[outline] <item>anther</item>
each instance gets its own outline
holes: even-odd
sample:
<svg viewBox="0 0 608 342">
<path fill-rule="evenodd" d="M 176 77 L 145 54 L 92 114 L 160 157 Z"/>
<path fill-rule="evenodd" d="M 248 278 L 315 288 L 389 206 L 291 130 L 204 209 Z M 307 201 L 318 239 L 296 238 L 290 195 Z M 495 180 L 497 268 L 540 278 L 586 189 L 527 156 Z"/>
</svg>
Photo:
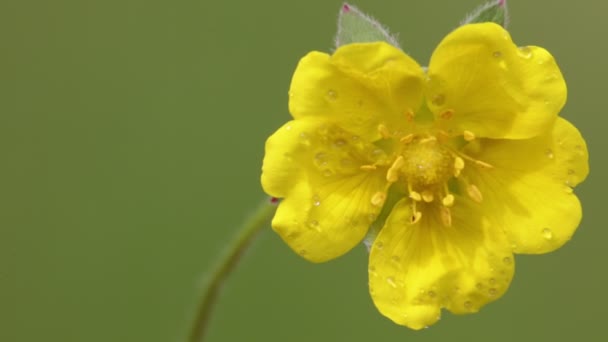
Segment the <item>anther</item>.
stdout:
<svg viewBox="0 0 608 342">
<path fill-rule="evenodd" d="M 449 208 L 445 207 L 440 207 L 440 217 L 442 222 L 444 226 L 449 227 L 452 225 L 452 220 L 451 211 Z"/>
<path fill-rule="evenodd" d="M 437 138 L 434 136 L 430 136 L 420 140 L 419 143 L 421 144 L 437 141 Z"/>
<path fill-rule="evenodd" d="M 403 156 L 399 156 L 394 162 L 387 172 L 386 178 L 388 182 L 393 183 L 397 181 L 399 177 L 399 172 L 405 163 Z"/>
<path fill-rule="evenodd" d="M 454 177 L 458 177 L 465 166 L 465 164 L 464 160 L 460 157 L 456 156 L 454 159 Z"/>
<path fill-rule="evenodd" d="M 464 140 L 469 142 L 474 140 L 476 137 L 474 133 L 470 131 L 466 130 L 463 133 Z"/>
<path fill-rule="evenodd" d="M 428 203 L 432 202 L 434 200 L 434 196 L 433 193 L 427 190 L 424 190 L 421 194 L 423 200 Z"/>
<path fill-rule="evenodd" d="M 371 204 L 375 206 L 381 206 L 383 205 L 385 200 L 386 200 L 386 194 L 383 192 L 377 192 L 372 196 L 371 200 Z"/>
<path fill-rule="evenodd" d="M 413 139 L 414 138 L 414 134 L 408 134 L 400 139 L 400 142 L 406 144 L 410 143 Z"/>
<path fill-rule="evenodd" d="M 389 129 L 383 124 L 379 124 L 377 130 L 378 128 L 378 131 L 382 137 L 382 138 L 387 139 L 391 137 L 391 135 Z"/>
<path fill-rule="evenodd" d="M 361 170 L 366 171 L 372 171 L 377 169 L 376 165 L 361 165 L 360 168 Z"/>
<path fill-rule="evenodd" d="M 446 207 L 450 207 L 454 204 L 455 198 L 452 194 L 447 194 L 442 200 L 442 204 Z"/>
<path fill-rule="evenodd" d="M 422 200 L 422 198 L 421 194 L 415 191 L 410 191 L 409 193 L 409 197 L 415 201 L 419 201 L 418 202 Z"/>
<path fill-rule="evenodd" d="M 476 185 L 470 184 L 466 186 L 466 189 L 467 193 L 471 199 L 478 203 L 481 203 L 483 199 L 482 193 L 480 191 Z"/>
</svg>

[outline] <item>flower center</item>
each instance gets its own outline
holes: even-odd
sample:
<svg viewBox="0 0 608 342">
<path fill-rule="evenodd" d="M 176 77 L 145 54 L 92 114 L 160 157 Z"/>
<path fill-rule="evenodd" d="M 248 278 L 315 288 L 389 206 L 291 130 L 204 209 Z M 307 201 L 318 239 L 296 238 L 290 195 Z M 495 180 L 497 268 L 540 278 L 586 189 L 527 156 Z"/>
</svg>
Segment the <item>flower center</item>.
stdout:
<svg viewBox="0 0 608 342">
<path fill-rule="evenodd" d="M 461 173 L 465 166 L 465 159 L 477 167 L 484 169 L 491 169 L 491 165 L 472 158 L 446 144 L 451 137 L 441 131 L 438 135 L 422 134 L 410 134 L 403 136 L 392 134 L 385 126 L 381 125 L 377 128 L 384 139 L 392 140 L 396 145 L 394 159 L 386 171 L 387 191 L 375 193 L 371 200 L 373 205 L 383 205 L 389 187 L 393 184 L 398 183 L 405 184 L 412 207 L 412 223 L 417 223 L 423 215 L 418 209 L 423 205 L 425 207 L 432 206 L 438 209 L 441 220 L 445 226 L 450 226 L 452 218 L 450 208 L 454 205 L 455 198 L 448 186 L 448 181 L 453 178 L 457 178 L 457 183 L 462 186 L 468 196 L 476 202 L 481 202 L 483 198 L 481 193 L 477 187 L 469 182 Z M 467 142 L 475 141 L 475 136 L 472 132 L 464 131 L 462 137 Z M 360 168 L 366 170 L 375 170 L 377 165 L 365 165 Z"/>
<path fill-rule="evenodd" d="M 420 188 L 432 187 L 445 182 L 453 175 L 454 169 L 454 156 L 447 150 L 433 137 L 429 138 L 417 139 L 406 146 L 401 154 L 404 160 L 401 172 L 408 183 L 415 188 Z"/>
</svg>

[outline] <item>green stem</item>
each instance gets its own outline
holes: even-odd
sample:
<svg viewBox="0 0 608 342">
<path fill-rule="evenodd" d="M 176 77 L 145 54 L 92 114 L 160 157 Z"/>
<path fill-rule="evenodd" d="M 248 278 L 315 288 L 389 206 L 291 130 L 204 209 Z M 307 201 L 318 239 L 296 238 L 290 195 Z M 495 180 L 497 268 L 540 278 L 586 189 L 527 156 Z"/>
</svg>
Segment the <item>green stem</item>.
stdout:
<svg viewBox="0 0 608 342">
<path fill-rule="evenodd" d="M 188 340 L 190 342 L 199 342 L 203 341 L 208 328 L 208 324 L 212 315 L 212 311 L 224 281 L 227 277 L 235 268 L 244 252 L 251 243 L 256 234 L 267 225 L 276 209 L 277 208 L 266 199 L 242 226 L 239 230 L 236 238 L 227 247 L 216 265 L 210 272 L 199 302 Z"/>
</svg>

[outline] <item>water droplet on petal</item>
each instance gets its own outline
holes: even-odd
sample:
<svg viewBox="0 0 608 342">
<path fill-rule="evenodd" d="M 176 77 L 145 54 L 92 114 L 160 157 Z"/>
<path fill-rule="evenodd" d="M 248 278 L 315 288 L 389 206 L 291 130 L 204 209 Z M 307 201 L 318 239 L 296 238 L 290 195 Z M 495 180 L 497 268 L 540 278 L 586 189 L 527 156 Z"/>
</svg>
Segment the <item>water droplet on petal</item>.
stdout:
<svg viewBox="0 0 608 342">
<path fill-rule="evenodd" d="M 292 129 L 292 126 L 290 125 L 288 125 L 284 128 L 289 131 L 290 130 Z"/>
<path fill-rule="evenodd" d="M 400 257 L 398 255 L 394 255 L 390 258 L 395 262 L 400 262 Z"/>
<path fill-rule="evenodd" d="M 509 257 L 504 257 L 503 259 L 503 263 L 507 264 L 508 265 L 512 263 L 512 259 Z"/>
<path fill-rule="evenodd" d="M 436 297 L 436 292 L 432 291 L 429 291 L 428 294 L 428 296 L 432 298 Z"/>
<path fill-rule="evenodd" d="M 337 99 L 338 95 L 336 91 L 331 89 L 329 91 L 328 89 L 327 96 L 328 100 L 333 101 L 335 101 Z"/>
<path fill-rule="evenodd" d="M 397 283 L 396 283 L 394 278 L 392 277 L 387 277 L 386 280 L 389 285 L 394 288 L 397 288 Z"/>
<path fill-rule="evenodd" d="M 546 149 L 545 152 L 545 156 L 550 159 L 553 159 L 554 158 L 554 154 L 552 150 L 550 149 Z"/>
<path fill-rule="evenodd" d="M 490 284 L 495 284 L 496 280 L 495 278 L 490 278 L 489 281 Z"/>
<path fill-rule="evenodd" d="M 472 306 L 472 302 L 470 301 L 465 301 L 464 304 L 465 308 L 470 309 Z"/>
<path fill-rule="evenodd" d="M 313 205 L 318 207 L 321 204 L 320 199 L 318 195 L 315 195 L 313 198 Z"/>
<path fill-rule="evenodd" d="M 436 94 L 432 99 L 432 103 L 437 106 L 440 106 L 444 104 L 445 102 L 445 96 L 442 94 Z"/>
<path fill-rule="evenodd" d="M 308 226 L 311 228 L 318 230 L 319 230 L 319 223 L 318 221 L 313 219 L 308 222 Z"/>
<path fill-rule="evenodd" d="M 572 169 L 568 169 L 567 173 L 569 174 L 567 175 L 572 175 L 576 172 Z"/>
<path fill-rule="evenodd" d="M 530 47 L 526 46 L 519 48 L 519 55 L 524 58 L 528 59 L 532 57 L 533 55 L 532 49 Z"/>
<path fill-rule="evenodd" d="M 498 58 L 502 57 L 502 52 L 498 51 L 494 51 L 492 55 L 496 58 Z"/>
<path fill-rule="evenodd" d="M 375 244 L 376 249 L 382 249 L 383 247 L 383 242 L 379 241 Z"/>
<path fill-rule="evenodd" d="M 488 290 L 490 296 L 495 296 L 497 292 L 498 291 L 494 288 L 490 288 L 489 291 Z"/>
<path fill-rule="evenodd" d="M 334 146 L 340 148 L 345 145 L 346 145 L 347 142 L 343 139 L 338 139 L 334 141 Z"/>
<path fill-rule="evenodd" d="M 543 237 L 547 240 L 551 240 L 553 237 L 553 232 L 548 228 L 544 228 L 542 231 L 542 233 Z"/>
</svg>

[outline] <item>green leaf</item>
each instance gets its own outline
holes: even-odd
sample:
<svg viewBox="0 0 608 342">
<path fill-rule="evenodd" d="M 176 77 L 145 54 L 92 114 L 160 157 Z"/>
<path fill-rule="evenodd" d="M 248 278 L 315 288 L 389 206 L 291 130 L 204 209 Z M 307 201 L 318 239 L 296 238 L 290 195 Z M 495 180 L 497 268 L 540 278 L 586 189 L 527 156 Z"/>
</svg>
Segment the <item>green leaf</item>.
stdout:
<svg viewBox="0 0 608 342">
<path fill-rule="evenodd" d="M 376 20 L 362 12 L 354 6 L 344 3 L 340 11 L 338 18 L 338 27 L 335 39 L 335 44 L 336 48 L 346 44 L 354 43 L 384 41 L 398 48 L 400 48 L 396 38 L 390 34 L 386 28 Z"/>
<path fill-rule="evenodd" d="M 493 0 L 480 6 L 463 20 L 461 25 L 473 23 L 492 22 L 498 24 L 506 28 L 509 20 L 507 7 L 506 0 Z"/>
</svg>

